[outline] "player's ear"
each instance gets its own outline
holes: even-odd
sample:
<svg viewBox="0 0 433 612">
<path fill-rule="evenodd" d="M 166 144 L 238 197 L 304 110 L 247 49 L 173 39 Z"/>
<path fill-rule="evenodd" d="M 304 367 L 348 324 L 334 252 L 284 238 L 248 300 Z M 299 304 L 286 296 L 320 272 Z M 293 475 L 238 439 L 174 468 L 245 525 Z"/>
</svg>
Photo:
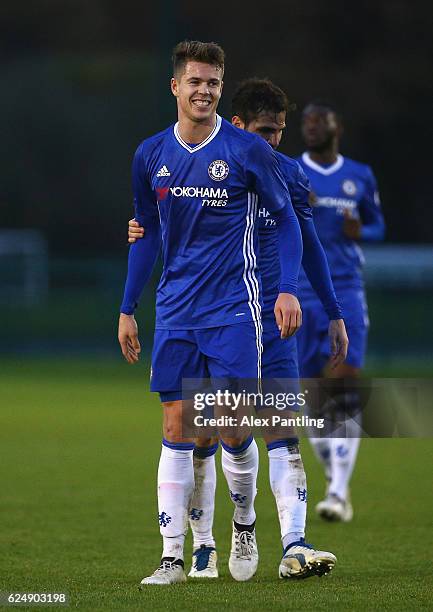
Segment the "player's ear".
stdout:
<svg viewBox="0 0 433 612">
<path fill-rule="evenodd" d="M 241 129 L 245 129 L 245 123 L 239 116 L 235 115 L 236 116 L 233 116 L 231 121 L 234 126 Z"/>
<path fill-rule="evenodd" d="M 178 97 L 179 94 L 178 89 L 178 82 L 176 78 L 174 77 L 172 77 L 171 82 L 171 88 L 172 94 L 176 97 Z"/>
</svg>

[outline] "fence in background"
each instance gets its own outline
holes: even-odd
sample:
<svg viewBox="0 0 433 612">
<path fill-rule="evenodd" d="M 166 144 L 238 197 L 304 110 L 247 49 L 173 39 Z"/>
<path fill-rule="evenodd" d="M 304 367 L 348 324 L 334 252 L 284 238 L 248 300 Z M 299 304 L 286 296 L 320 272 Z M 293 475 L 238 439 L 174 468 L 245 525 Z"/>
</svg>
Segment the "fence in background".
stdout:
<svg viewBox="0 0 433 612">
<path fill-rule="evenodd" d="M 27 230 L 20 232 L 0 232 L 0 313 L 2 324 L 0 335 L 0 352 L 10 354 L 48 354 L 55 353 L 78 356 L 82 354 L 118 355 L 116 327 L 126 268 L 127 249 L 123 258 L 111 259 L 68 259 L 48 258 L 44 239 L 37 233 Z M 365 248 L 365 274 L 371 324 L 368 355 L 371 360 L 413 359 L 433 364 L 433 327 L 430 322 L 433 299 L 433 246 L 383 245 Z M 154 316 L 154 296 L 158 274 L 155 273 L 151 284 L 145 289 L 137 315 L 140 327 L 143 348 L 150 351 Z"/>
<path fill-rule="evenodd" d="M 0 230 L 0 302 L 9 304 L 24 303 L 29 307 L 48 299 L 49 279 L 49 265 L 47 243 L 40 231 L 29 229 L 21 230 Z"/>
</svg>

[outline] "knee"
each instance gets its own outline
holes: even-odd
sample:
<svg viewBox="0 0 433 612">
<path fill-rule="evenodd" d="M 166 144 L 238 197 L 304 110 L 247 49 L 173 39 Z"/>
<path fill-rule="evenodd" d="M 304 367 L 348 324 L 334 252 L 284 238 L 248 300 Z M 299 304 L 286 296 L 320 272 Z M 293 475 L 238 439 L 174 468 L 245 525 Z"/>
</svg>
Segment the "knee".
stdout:
<svg viewBox="0 0 433 612">
<path fill-rule="evenodd" d="M 208 438 L 199 438 L 195 439 L 195 443 L 196 447 L 204 448 L 208 448 L 213 446 L 218 443 L 218 437 L 212 437 Z"/>
<path fill-rule="evenodd" d="M 163 431 L 164 439 L 173 444 L 185 442 L 186 441 L 182 434 L 182 429 L 175 426 L 165 426 Z"/>
<path fill-rule="evenodd" d="M 183 434 L 182 411 L 182 401 L 173 401 L 171 402 L 164 402 L 163 407 L 164 411 L 163 426 L 163 435 L 166 440 L 172 443 L 192 442 L 190 441 L 192 440 L 184 438 Z"/>
<path fill-rule="evenodd" d="M 246 438 L 244 437 L 221 437 L 222 442 L 227 446 L 231 448 L 236 448 L 241 447 L 246 440 Z"/>
</svg>

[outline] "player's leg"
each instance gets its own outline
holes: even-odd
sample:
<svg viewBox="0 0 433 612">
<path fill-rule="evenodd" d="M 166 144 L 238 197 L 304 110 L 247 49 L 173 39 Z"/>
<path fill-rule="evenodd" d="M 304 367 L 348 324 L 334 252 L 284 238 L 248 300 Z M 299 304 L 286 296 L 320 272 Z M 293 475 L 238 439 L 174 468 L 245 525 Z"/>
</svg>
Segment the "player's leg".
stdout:
<svg viewBox="0 0 433 612">
<path fill-rule="evenodd" d="M 307 508 L 307 489 L 306 476 L 299 448 L 299 443 L 296 437 L 278 441 L 272 441 L 265 435 L 268 449 L 270 482 L 277 506 L 283 546 L 283 554 L 279 566 L 279 577 L 286 579 L 302 579 L 314 576 L 320 576 L 328 574 L 333 568 L 337 560 L 333 553 L 316 549 L 305 541 L 306 514 Z"/>
<path fill-rule="evenodd" d="M 321 304 L 317 301 L 312 301 L 302 306 L 303 310 L 303 323 L 296 335 L 300 375 L 302 379 L 312 378 L 316 379 L 320 377 L 329 357 L 328 336 L 328 321 Z M 309 441 L 318 460 L 323 467 L 327 484 L 327 491 L 331 478 L 331 443 L 329 438 L 320 438 L 310 435 Z"/>
<path fill-rule="evenodd" d="M 361 402 L 356 382 L 360 375 L 364 360 L 366 349 L 369 323 L 364 291 L 356 290 L 339 291 L 339 298 L 344 312 L 350 313 L 346 317 L 349 342 L 349 347 L 346 362 L 333 370 L 327 365 L 324 369 L 323 374 L 328 380 L 327 385 L 329 389 L 329 379 L 335 381 L 334 403 L 335 409 L 343 423 L 341 436 L 337 431 L 330 441 L 330 448 L 331 476 L 327 496 L 316 508 L 319 515 L 328 520 L 340 520 L 346 522 L 351 520 L 353 516 L 353 509 L 350 497 L 349 484 L 355 465 L 362 433 L 362 417 Z"/>
<path fill-rule="evenodd" d="M 259 460 L 258 447 L 251 433 L 248 438 L 243 441 L 231 438 L 225 440 L 221 439 L 222 451 L 222 467 L 227 483 L 231 500 L 234 505 L 232 532 L 232 543 L 229 564 L 231 574 L 235 580 L 242 581 L 248 580 L 255 574 L 258 563 L 258 554 L 255 530 L 256 517 L 254 502 L 257 490 L 257 479 Z"/>
<path fill-rule="evenodd" d="M 216 477 L 215 454 L 218 448 L 218 438 L 210 438 L 208 439 L 196 439 L 193 454 L 194 480 L 195 481 L 194 490 L 189 509 L 189 522 L 193 536 L 193 552 L 191 569 L 188 575 L 194 578 L 218 578 L 217 556 L 213 531 L 213 524 L 215 504 Z"/>
<path fill-rule="evenodd" d="M 235 434 L 220 430 L 222 453 L 222 467 L 228 486 L 230 497 L 234 505 L 232 547 L 229 563 L 230 572 L 235 579 L 241 581 L 250 579 L 256 571 L 258 562 L 258 554 L 255 536 L 255 513 L 254 504 L 257 488 L 258 458 L 258 448 L 248 428 L 238 429 Z M 241 390 L 242 384 L 238 386 L 237 380 L 257 380 L 260 376 L 262 344 L 261 335 L 261 326 L 253 321 L 202 331 L 198 334 L 200 348 L 207 357 L 207 366 L 212 378 L 234 381 L 235 389 Z M 226 406 L 222 411 L 228 414 L 230 407 Z"/>
<path fill-rule="evenodd" d="M 163 439 L 158 471 L 158 509 L 159 527 L 163 542 L 163 549 L 160 565 L 154 573 L 142 580 L 141 585 L 156 584 L 169 584 L 186 581 L 184 569 L 184 543 L 188 522 L 188 511 L 194 488 L 193 453 L 194 441 L 183 436 L 182 429 L 183 406 L 182 399 L 182 378 L 203 377 L 204 363 L 194 342 L 191 332 L 156 330 L 152 359 L 152 368 L 151 391 L 159 391 L 163 409 Z"/>
<path fill-rule="evenodd" d="M 276 431 L 271 427 L 261 430 L 268 450 L 270 486 L 275 498 L 280 525 L 282 545 L 284 549 L 291 543 L 305 537 L 305 531 L 307 499 L 306 478 L 299 448 L 299 441 L 293 428 L 286 428 L 282 431 Z M 262 381 L 264 394 L 286 392 L 299 393 L 299 378 L 297 356 L 296 341 L 295 337 L 282 341 L 277 327 L 273 319 L 263 321 L 263 334 Z M 258 416 L 266 416 L 266 409 L 259 409 Z M 295 415 L 291 412 L 286 415 L 292 417 Z M 273 407 L 271 413 L 276 413 Z"/>
<path fill-rule="evenodd" d="M 269 459 L 269 477 L 271 489 L 274 495 L 277 507 L 283 548 L 287 547 L 291 543 L 305 537 L 306 510 L 307 494 L 305 472 L 299 449 L 299 442 L 297 437 L 271 441 L 264 433 Z"/>
<path fill-rule="evenodd" d="M 356 384 L 352 386 L 350 381 L 355 380 L 359 377 L 360 369 L 344 363 L 332 371 L 325 371 L 329 378 L 333 378 L 337 385 L 334 398 L 335 406 L 334 410 L 339 414 L 339 419 L 342 423 L 341 428 L 341 435 L 337 430 L 334 437 L 330 438 L 330 478 L 327 495 L 324 500 L 317 505 L 316 510 L 321 517 L 327 520 L 340 520 L 344 522 L 350 521 L 353 516 L 353 509 L 350 497 L 349 484 L 355 465 L 362 431 L 361 424 L 361 417 L 360 402 Z"/>
<path fill-rule="evenodd" d="M 270 486 L 275 498 L 280 526 L 283 554 L 279 567 L 279 577 L 284 578 L 304 578 L 315 575 L 327 574 L 334 566 L 336 559 L 332 553 L 316 550 L 305 542 L 305 537 L 307 506 L 307 485 L 305 471 L 300 452 L 299 441 L 293 428 L 288 428 L 283 432 L 271 429 L 263 430 L 263 436 L 268 449 Z M 264 392 L 279 389 L 284 385 L 285 392 L 298 394 L 299 388 L 296 342 L 295 338 L 283 342 L 273 320 L 268 325 L 265 320 L 264 325 L 263 345 L 264 347 L 262 365 Z M 295 416 L 292 412 L 287 416 Z"/>
</svg>

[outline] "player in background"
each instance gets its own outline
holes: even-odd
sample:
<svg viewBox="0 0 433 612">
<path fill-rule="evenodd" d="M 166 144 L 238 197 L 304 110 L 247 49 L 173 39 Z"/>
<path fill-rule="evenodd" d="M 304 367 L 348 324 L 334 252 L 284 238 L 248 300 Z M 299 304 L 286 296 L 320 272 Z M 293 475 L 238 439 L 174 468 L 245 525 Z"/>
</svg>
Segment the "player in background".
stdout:
<svg viewBox="0 0 433 612">
<path fill-rule="evenodd" d="M 260 281 L 256 264 L 257 237 L 256 220 L 258 199 L 277 219 L 277 244 L 281 273 L 274 311 L 282 339 L 291 336 L 301 325 L 301 313 L 296 294 L 302 251 L 302 241 L 298 222 L 292 207 L 287 186 L 272 150 L 261 138 L 236 128 L 215 114 L 223 87 L 224 53 L 217 44 L 185 41 L 175 47 L 171 90 L 177 101 L 178 123 L 143 141 L 136 151 L 133 164 L 133 184 L 135 216 L 145 229 L 144 238 L 130 247 L 127 277 L 119 322 L 118 336 L 124 357 L 130 363 L 136 363 L 140 353 L 137 325 L 133 314 L 144 286 L 150 276 L 162 242 L 163 269 L 157 292 L 155 333 L 152 357 L 151 390 L 159 392 L 163 408 L 163 440 L 158 473 L 158 498 L 160 531 L 163 539 L 161 564 L 152 575 L 143 579 L 142 584 L 170 584 L 185 581 L 183 549 L 191 498 L 194 490 L 193 440 L 184 438 L 182 432 L 182 379 L 189 378 L 259 379 L 261 375 L 261 357 L 262 345 Z M 258 562 L 254 505 L 258 465 L 258 448 L 250 432 L 244 430 L 235 437 L 221 434 L 222 466 L 235 507 L 232 528 L 232 546 L 229 561 L 230 572 L 236 580 L 247 580 L 254 575 Z"/>
<path fill-rule="evenodd" d="M 364 164 L 342 156 L 339 152 L 342 125 L 336 110 L 326 103 L 314 102 L 307 105 L 302 114 L 302 134 L 307 150 L 298 160 L 310 180 L 312 188 L 311 201 L 315 226 L 327 256 L 334 286 L 345 317 L 345 321 L 350 342 L 346 361 L 334 368 L 326 339 L 327 317 L 306 275 L 300 271 L 300 296 L 303 312 L 303 324 L 297 338 L 301 378 L 324 377 L 336 379 L 333 401 L 336 410 L 348 416 L 346 427 L 346 438 L 309 438 L 316 454 L 323 466 L 328 484 L 326 496 L 316 507 L 317 513 L 325 519 L 347 521 L 352 520 L 353 510 L 349 495 L 349 483 L 354 467 L 360 440 L 360 398 L 354 387 L 350 388 L 350 381 L 359 377 L 364 360 L 369 322 L 362 274 L 363 256 L 358 243 L 383 240 L 385 228 L 376 180 L 370 167 Z"/>
<path fill-rule="evenodd" d="M 281 439 L 264 430 L 263 435 L 268 448 L 270 485 L 275 497 L 279 517 L 283 552 L 278 574 L 283 578 L 301 578 L 328 573 L 337 561 L 332 553 L 315 550 L 305 542 L 305 534 L 307 491 L 305 473 L 299 449 L 299 440 L 294 436 Z M 282 154 L 276 153 L 300 226 L 304 245 L 302 264 L 328 315 L 328 328 L 334 368 L 344 361 L 347 351 L 347 337 L 341 313 L 332 284 L 325 254 L 316 233 L 308 200 L 310 191 L 308 179 L 297 162 Z M 259 268 L 261 273 L 264 305 L 262 310 L 263 336 L 262 379 L 281 378 L 299 380 L 295 337 L 282 341 L 275 323 L 273 310 L 280 280 L 277 241 L 277 223 L 273 214 L 259 203 Z M 217 578 L 215 543 L 212 531 L 215 497 L 216 476 L 214 455 L 218 447 L 217 440 L 199 441 L 194 450 L 194 468 L 196 483 L 190 510 L 190 524 L 193 534 L 193 561 L 190 576 L 198 578 Z M 232 123 L 237 127 L 260 136 L 275 150 L 279 145 L 285 124 L 288 107 L 287 98 L 283 91 L 267 79 L 250 78 L 240 84 L 232 100 Z M 143 236 L 143 229 L 132 219 L 129 223 L 129 241 L 133 242 Z"/>
</svg>

